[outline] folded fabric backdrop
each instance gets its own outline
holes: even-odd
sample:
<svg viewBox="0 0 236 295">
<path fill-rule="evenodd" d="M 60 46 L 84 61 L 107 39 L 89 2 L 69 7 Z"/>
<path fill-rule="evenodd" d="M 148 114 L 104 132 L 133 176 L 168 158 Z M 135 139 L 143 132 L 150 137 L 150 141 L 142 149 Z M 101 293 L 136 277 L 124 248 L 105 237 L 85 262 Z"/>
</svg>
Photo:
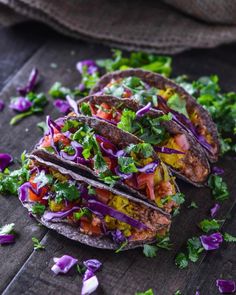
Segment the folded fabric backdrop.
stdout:
<svg viewBox="0 0 236 295">
<path fill-rule="evenodd" d="M 191 48 L 213 47 L 223 43 L 228 43 L 236 41 L 236 1 L 232 0 L 203 0 L 199 1 L 189 0 L 164 0 L 162 1 L 154 0 L 78 0 L 0 0 L 5 9 L 0 6 L 0 24 L 2 20 L 11 20 L 8 24 L 14 22 L 12 11 L 16 13 L 17 21 L 22 20 L 17 14 L 23 16 L 40 21 L 47 24 L 61 32 L 76 38 L 84 39 L 106 44 L 113 47 L 159 53 L 176 53 Z M 11 13 L 11 18 L 9 19 L 7 14 Z"/>
</svg>

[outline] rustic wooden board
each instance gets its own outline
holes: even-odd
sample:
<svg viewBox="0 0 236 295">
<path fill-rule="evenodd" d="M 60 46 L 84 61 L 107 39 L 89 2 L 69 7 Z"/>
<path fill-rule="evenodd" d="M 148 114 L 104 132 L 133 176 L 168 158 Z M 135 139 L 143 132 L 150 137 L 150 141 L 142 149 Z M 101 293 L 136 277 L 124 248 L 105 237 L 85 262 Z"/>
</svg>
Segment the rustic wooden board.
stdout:
<svg viewBox="0 0 236 295">
<path fill-rule="evenodd" d="M 37 226 L 35 222 L 29 218 L 17 199 L 13 197 L 1 197 L 0 216 L 0 223 L 16 222 L 16 231 L 20 233 L 15 245 L 0 248 L 0 293 L 4 290 L 3 294 L 79 294 L 81 286 L 81 279 L 74 270 L 64 276 L 54 276 L 50 269 L 53 263 L 52 258 L 67 254 L 77 257 L 80 261 L 90 258 L 97 258 L 103 262 L 103 269 L 98 275 L 101 285 L 96 294 L 105 294 L 114 295 L 123 294 L 131 295 L 138 291 L 143 291 L 149 288 L 153 288 L 155 294 L 171 295 L 178 289 L 182 290 L 183 294 L 193 294 L 198 286 L 203 294 L 217 294 L 217 290 L 214 286 L 215 278 L 220 277 L 222 272 L 227 278 L 236 274 L 235 254 L 235 245 L 224 245 L 222 251 L 202 255 L 202 259 L 185 270 L 180 270 L 176 268 L 173 261 L 175 256 L 183 247 L 188 237 L 201 234 L 196 224 L 201 220 L 209 215 L 209 210 L 214 203 L 210 195 L 210 191 L 205 188 L 197 189 L 181 181 L 180 186 L 187 196 L 187 200 L 180 213 L 174 220 L 171 232 L 171 237 L 174 244 L 173 250 L 169 252 L 160 250 L 156 258 L 150 259 L 143 256 L 141 249 L 116 254 L 110 251 L 94 249 L 69 240 L 53 232 Z M 62 37 L 51 37 L 49 42 L 34 54 L 8 84 L 4 88 L 0 96 L 6 100 L 15 93 L 15 87 L 25 80 L 33 66 L 37 66 L 42 74 L 43 79 L 39 87 L 39 91 L 47 91 L 52 83 L 58 80 L 69 86 L 76 86 L 79 82 L 79 76 L 75 69 L 75 62 L 82 59 L 104 57 L 109 55 L 109 49 L 102 46 L 92 45 Z M 210 50 L 190 51 L 179 55 L 174 58 L 174 75 L 185 73 L 194 78 L 204 74 L 218 73 L 222 79 L 222 86 L 227 90 L 235 89 L 236 81 L 235 70 L 236 62 L 234 56 L 236 45 Z M 58 116 L 58 112 L 54 110 L 51 103 L 47 107 L 44 115 L 28 118 L 15 127 L 8 127 L 10 111 L 6 110 L 1 115 L 1 124 L 0 128 L 1 140 L 1 147 L 18 157 L 24 149 L 30 150 L 39 138 L 40 134 L 35 124 L 43 119 L 46 114 L 51 114 L 54 118 Z M 226 170 L 225 178 L 229 185 L 231 192 L 235 191 L 236 169 L 232 158 L 226 156 L 219 164 Z M 218 217 L 222 218 L 231 212 L 235 214 L 235 198 L 232 193 L 230 198 L 222 207 Z M 46 250 L 39 252 L 32 251 L 31 236 L 42 237 L 42 241 L 46 246 Z M 226 221 L 225 230 L 235 235 L 236 220 L 231 219 Z M 199 209 L 187 209 L 191 199 L 199 205 Z M 50 67 L 51 63 L 57 64 L 56 68 Z"/>
</svg>

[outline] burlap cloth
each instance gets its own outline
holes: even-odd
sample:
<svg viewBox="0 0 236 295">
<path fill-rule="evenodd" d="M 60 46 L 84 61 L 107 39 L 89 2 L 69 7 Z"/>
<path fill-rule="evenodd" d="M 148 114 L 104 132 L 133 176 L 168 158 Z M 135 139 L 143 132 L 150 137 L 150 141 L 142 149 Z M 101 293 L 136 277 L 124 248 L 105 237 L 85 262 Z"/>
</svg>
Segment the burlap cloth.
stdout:
<svg viewBox="0 0 236 295">
<path fill-rule="evenodd" d="M 106 44 L 112 47 L 160 53 L 176 53 L 191 48 L 213 47 L 223 43 L 227 43 L 236 41 L 236 0 L 165 0 L 161 1 L 155 0 L 0 0 L 0 22 L 9 24 L 20 21 L 24 18 L 29 18 L 38 20 L 49 25 L 62 33 L 78 38 L 84 39 Z"/>
</svg>

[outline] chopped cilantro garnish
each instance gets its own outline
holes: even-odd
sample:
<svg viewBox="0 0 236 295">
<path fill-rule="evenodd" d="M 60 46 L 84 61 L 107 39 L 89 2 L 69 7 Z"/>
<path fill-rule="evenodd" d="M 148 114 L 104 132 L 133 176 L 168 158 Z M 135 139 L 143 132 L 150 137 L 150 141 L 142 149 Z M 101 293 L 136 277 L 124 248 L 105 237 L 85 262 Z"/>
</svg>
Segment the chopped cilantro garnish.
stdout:
<svg viewBox="0 0 236 295">
<path fill-rule="evenodd" d="M 35 214 L 39 215 L 43 215 L 46 209 L 45 205 L 39 203 L 35 203 L 34 205 L 33 203 L 32 209 L 32 213 Z"/>
<path fill-rule="evenodd" d="M 215 200 L 219 201 L 223 201 L 229 198 L 229 193 L 227 185 L 220 176 L 216 175 L 210 175 L 208 182 L 208 184 L 212 191 L 212 194 Z"/>
<path fill-rule="evenodd" d="M 183 252 L 181 252 L 178 254 L 177 255 L 175 259 L 175 264 L 176 264 L 178 268 L 183 269 L 187 267 L 188 265 L 188 260 L 186 256 Z"/>
<path fill-rule="evenodd" d="M 45 186 L 45 185 L 52 184 L 53 180 L 53 176 L 49 174 L 45 174 L 45 171 L 43 170 L 34 178 L 33 183 L 36 183 L 37 184 L 37 188 L 39 189 Z"/>
<path fill-rule="evenodd" d="M 32 236 L 33 247 L 34 245 L 34 250 L 37 250 L 35 251 L 40 250 L 46 249 L 45 248 L 45 246 L 41 244 L 37 238 L 33 237 Z"/>
<path fill-rule="evenodd" d="M 90 103 L 83 102 L 80 107 L 80 110 L 82 114 L 90 116 L 92 115 L 91 110 L 89 104 Z"/>
<path fill-rule="evenodd" d="M 80 196 L 80 193 L 78 189 L 75 185 L 76 184 L 66 182 L 62 183 L 58 182 L 59 183 L 54 183 L 55 196 L 55 200 L 57 203 L 61 203 L 63 200 L 74 201 L 78 200 Z"/>
<path fill-rule="evenodd" d="M 28 181 L 29 177 L 28 160 L 24 151 L 21 156 L 21 168 L 16 170 L 10 171 L 9 169 L 5 169 L 4 171 L 0 173 L 0 193 L 5 194 L 9 193 L 13 195 L 17 195 L 18 188 L 25 182 Z"/>
<path fill-rule="evenodd" d="M 171 199 L 178 205 L 180 205 L 184 203 L 185 201 L 185 195 L 182 193 L 177 193 L 173 195 L 172 194 Z"/>
<path fill-rule="evenodd" d="M 86 216 L 90 216 L 91 213 L 90 213 L 89 209 L 85 208 L 80 208 L 82 209 L 78 212 L 75 212 L 73 215 L 73 217 L 77 220 L 81 219 L 81 217 Z"/>
<path fill-rule="evenodd" d="M 66 98 L 67 95 L 69 95 L 73 94 L 73 91 L 66 87 L 62 86 L 63 85 L 59 82 L 55 82 L 50 89 L 48 93 L 54 98 Z"/>
<path fill-rule="evenodd" d="M 193 200 L 188 207 L 189 208 L 198 208 L 198 206 Z"/>
<path fill-rule="evenodd" d="M 145 244 L 143 248 L 143 252 L 145 256 L 151 258 L 156 257 L 157 250 L 158 250 L 157 246 L 153 245 L 151 245 Z"/>
<path fill-rule="evenodd" d="M 172 243 L 170 243 L 170 239 L 169 236 L 165 236 L 163 237 L 158 237 L 158 240 L 156 244 L 157 247 L 160 248 L 168 250 L 170 250 L 172 246 Z"/>
<path fill-rule="evenodd" d="M 220 229 L 222 221 L 217 220 L 213 219 L 211 220 L 206 219 L 202 220 L 199 224 L 199 228 L 200 226 L 201 230 L 207 233 L 210 231 L 216 231 Z"/>
<path fill-rule="evenodd" d="M 97 60 L 96 62 L 99 67 L 105 68 L 106 72 L 110 72 L 116 70 L 122 70 L 130 68 L 142 68 L 142 69 L 160 73 L 166 76 L 169 76 L 172 70 L 171 64 L 172 60 L 170 57 L 160 56 L 153 54 L 149 54 L 141 52 L 133 52 L 127 57 L 122 56 L 122 51 L 118 50 L 113 50 L 113 58 L 109 59 Z"/>
<path fill-rule="evenodd" d="M 191 262 L 196 262 L 198 260 L 200 253 L 205 249 L 202 246 L 202 245 L 199 238 L 198 237 L 194 237 L 189 239 L 188 239 L 187 243 L 188 255 L 189 260 L 193 261 Z"/>
<path fill-rule="evenodd" d="M 147 143 L 152 144 L 158 144 L 166 140 L 169 136 L 168 132 L 167 132 L 165 127 L 160 122 L 172 120 L 171 119 L 172 117 L 170 113 L 157 117 L 153 118 L 146 116 L 140 118 L 136 118 L 136 113 L 131 110 L 127 109 L 123 109 L 122 115 L 120 121 L 117 126 L 121 129 L 125 131 L 129 132 L 135 135 Z"/>
<path fill-rule="evenodd" d="M 154 295 L 153 290 L 151 289 L 146 290 L 148 291 L 140 292 L 136 292 L 135 295 Z"/>
<path fill-rule="evenodd" d="M 138 171 L 137 167 L 136 167 L 134 159 L 131 157 L 120 157 L 118 158 L 119 170 L 122 172 L 126 174 L 136 172 Z"/>
<path fill-rule="evenodd" d="M 48 129 L 47 124 L 43 121 L 38 123 L 37 122 L 37 127 L 41 130 L 43 130 L 41 131 L 45 134 L 46 133 Z"/>
<path fill-rule="evenodd" d="M 228 242 L 236 242 L 236 237 L 231 235 L 227 233 L 223 233 L 225 234 L 223 236 L 225 241 Z"/>
<path fill-rule="evenodd" d="M 150 144 L 146 143 L 140 143 L 138 144 L 131 144 L 124 150 L 128 153 L 130 153 L 132 152 L 136 154 L 140 154 L 145 158 L 147 158 L 152 156 L 154 152 L 153 148 Z"/>
</svg>

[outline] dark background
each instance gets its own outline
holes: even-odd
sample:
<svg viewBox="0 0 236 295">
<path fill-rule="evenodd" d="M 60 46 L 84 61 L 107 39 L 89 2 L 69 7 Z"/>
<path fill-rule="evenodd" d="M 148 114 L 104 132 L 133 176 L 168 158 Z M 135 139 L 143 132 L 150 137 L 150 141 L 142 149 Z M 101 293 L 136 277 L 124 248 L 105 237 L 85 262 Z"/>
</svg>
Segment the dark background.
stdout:
<svg viewBox="0 0 236 295">
<path fill-rule="evenodd" d="M 15 196 L 0 196 L 0 224 L 15 223 L 17 235 L 16 244 L 0 247 L 0 292 L 6 295 L 19 294 L 80 294 L 81 286 L 81 278 L 74 269 L 66 275 L 55 276 L 50 269 L 53 264 L 52 258 L 68 254 L 76 257 L 81 261 L 92 258 L 98 258 L 103 264 L 103 270 L 97 274 L 101 285 L 95 294 L 104 295 L 134 295 L 136 291 L 144 291 L 152 287 L 155 295 L 171 295 L 179 288 L 184 295 L 194 294 L 199 287 L 200 295 L 210 295 L 219 294 L 215 284 L 217 278 L 236 279 L 236 264 L 235 245 L 223 243 L 221 250 L 204 253 L 196 264 L 191 263 L 187 269 L 179 270 L 174 264 L 174 257 L 183 248 L 188 238 L 202 234 L 196 225 L 203 219 L 209 217 L 209 211 L 214 202 L 207 188 L 198 189 L 179 181 L 181 188 L 187 197 L 180 214 L 174 220 L 171 230 L 171 239 L 174 245 L 171 251 L 159 250 L 156 258 L 151 259 L 143 256 L 141 248 L 117 254 L 111 251 L 95 249 L 69 240 L 37 224 L 28 214 Z M 33 66 L 37 66 L 43 78 L 37 90 L 46 92 L 55 81 L 60 81 L 70 87 L 78 85 L 80 78 L 75 68 L 76 62 L 84 59 L 110 57 L 110 49 L 106 47 L 73 40 L 59 35 L 43 25 L 29 22 L 9 28 L 0 28 L 0 98 L 7 102 L 4 112 L 0 113 L 0 152 L 9 152 L 15 157 L 19 157 L 23 150 L 30 151 L 39 138 L 41 134 L 35 124 L 45 119 L 46 113 L 55 118 L 60 115 L 50 103 L 46 108 L 45 114 L 38 116 L 29 117 L 15 126 L 9 126 L 10 118 L 15 114 L 7 107 L 10 97 L 14 95 L 16 87 L 25 82 Z M 222 87 L 225 91 L 236 90 L 236 44 L 232 44 L 213 49 L 192 50 L 175 56 L 173 60 L 174 75 L 187 74 L 193 79 L 203 75 L 219 74 Z M 235 201 L 235 182 L 236 176 L 235 159 L 225 156 L 217 165 L 225 169 L 224 179 L 229 184 L 230 198 L 222 206 L 218 216 L 219 219 L 227 219 L 222 229 L 236 236 Z M 32 236 L 38 237 L 46 247 L 46 251 L 33 251 Z M 199 209 L 188 209 L 190 202 L 195 201 L 198 205 Z"/>
</svg>

